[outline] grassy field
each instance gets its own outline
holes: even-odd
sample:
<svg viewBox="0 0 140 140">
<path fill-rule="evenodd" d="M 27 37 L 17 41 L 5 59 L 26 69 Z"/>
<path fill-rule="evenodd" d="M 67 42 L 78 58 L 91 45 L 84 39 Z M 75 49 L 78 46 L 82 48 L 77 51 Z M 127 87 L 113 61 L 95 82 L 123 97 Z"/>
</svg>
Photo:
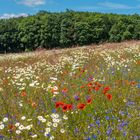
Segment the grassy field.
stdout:
<svg viewBox="0 0 140 140">
<path fill-rule="evenodd" d="M 140 42 L 126 42 L 125 43 L 98 45 L 100 46 L 91 46 L 60 50 L 44 51 L 31 53 L 2 55 L 0 57 L 0 139 L 9 140 L 28 140 L 32 139 L 45 140 L 111 140 L 140 140 Z"/>
</svg>

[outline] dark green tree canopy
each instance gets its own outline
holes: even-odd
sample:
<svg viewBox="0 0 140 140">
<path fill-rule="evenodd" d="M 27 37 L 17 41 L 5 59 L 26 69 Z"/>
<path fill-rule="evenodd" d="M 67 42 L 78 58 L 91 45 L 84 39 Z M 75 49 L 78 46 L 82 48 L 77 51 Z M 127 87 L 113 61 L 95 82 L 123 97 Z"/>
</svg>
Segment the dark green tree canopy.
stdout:
<svg viewBox="0 0 140 140">
<path fill-rule="evenodd" d="M 139 14 L 129 15 L 105 14 L 92 12 L 76 12 L 72 10 L 67 9 L 66 12 L 54 13 L 43 11 L 38 12 L 37 14 L 32 16 L 15 18 L 9 19 L 0 19 L 0 53 L 9 52 L 21 52 L 34 50 L 41 47 L 43 48 L 50 49 L 60 47 L 58 48 L 65 47 L 70 47 L 76 45 L 85 45 L 94 43 L 109 42 L 119 42 L 125 40 L 129 40 L 133 39 L 138 40 L 140 39 L 140 18 Z"/>
</svg>

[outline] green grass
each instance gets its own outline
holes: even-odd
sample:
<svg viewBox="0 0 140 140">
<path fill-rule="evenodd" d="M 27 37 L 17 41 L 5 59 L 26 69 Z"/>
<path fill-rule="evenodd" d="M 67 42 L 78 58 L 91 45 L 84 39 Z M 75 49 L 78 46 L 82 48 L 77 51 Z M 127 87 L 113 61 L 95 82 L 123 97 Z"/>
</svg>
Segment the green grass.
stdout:
<svg viewBox="0 0 140 140">
<path fill-rule="evenodd" d="M 85 140 L 83 139 L 92 140 L 96 139 L 99 140 L 129 140 L 133 139 L 137 140 L 140 139 L 140 91 L 140 47 L 137 45 L 128 45 L 127 47 L 121 46 L 113 49 L 115 50 L 105 48 L 105 49 L 80 48 L 64 51 L 55 54 L 51 53 L 52 54 L 45 53 L 26 56 L 22 54 L 15 58 L 10 56 L 5 59 L 0 59 L 0 139 L 10 139 L 15 140 L 21 139 L 25 140 L 36 139 L 42 140 L 46 139 L 65 140 Z M 57 102 L 63 102 L 65 105 L 70 104 L 72 108 L 64 110 L 64 104 L 56 108 Z M 85 105 L 82 109 L 77 108 L 81 103 Z M 109 87 L 109 88 L 105 93 L 105 87 Z M 113 97 L 112 98 L 108 98 L 107 94 Z M 87 102 L 91 98 L 91 102 Z"/>
</svg>

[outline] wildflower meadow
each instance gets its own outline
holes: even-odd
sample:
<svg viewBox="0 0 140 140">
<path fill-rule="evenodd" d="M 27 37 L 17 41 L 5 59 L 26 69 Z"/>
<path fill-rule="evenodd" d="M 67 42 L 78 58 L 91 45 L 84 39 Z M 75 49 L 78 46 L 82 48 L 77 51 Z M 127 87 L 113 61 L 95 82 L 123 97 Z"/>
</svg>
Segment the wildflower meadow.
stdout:
<svg viewBox="0 0 140 140">
<path fill-rule="evenodd" d="M 69 49 L 56 50 L 35 52 L 31 53 L 15 54 L 1 55 L 0 58 L 0 139 L 7 140 L 29 140 L 33 139 L 44 140 L 119 140 L 140 140 L 140 43 L 131 43 L 127 42 L 125 43 L 119 43 L 113 46 L 113 44 L 93 46 L 80 47 Z"/>
</svg>

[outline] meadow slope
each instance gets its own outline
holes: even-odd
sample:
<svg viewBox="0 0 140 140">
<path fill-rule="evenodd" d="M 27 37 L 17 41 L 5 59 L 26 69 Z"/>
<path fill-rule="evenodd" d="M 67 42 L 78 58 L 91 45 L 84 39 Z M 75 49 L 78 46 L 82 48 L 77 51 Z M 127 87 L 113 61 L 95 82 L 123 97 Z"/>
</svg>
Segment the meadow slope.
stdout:
<svg viewBox="0 0 140 140">
<path fill-rule="evenodd" d="M 136 140 L 140 139 L 140 69 L 140 41 L 135 42 L 131 41 L 132 42 L 117 43 L 100 45 L 80 47 L 68 49 L 55 50 L 34 52 L 32 53 L 14 54 L 0 55 L 0 139 L 23 140 L 37 139 L 40 140 L 106 140 Z"/>
</svg>

